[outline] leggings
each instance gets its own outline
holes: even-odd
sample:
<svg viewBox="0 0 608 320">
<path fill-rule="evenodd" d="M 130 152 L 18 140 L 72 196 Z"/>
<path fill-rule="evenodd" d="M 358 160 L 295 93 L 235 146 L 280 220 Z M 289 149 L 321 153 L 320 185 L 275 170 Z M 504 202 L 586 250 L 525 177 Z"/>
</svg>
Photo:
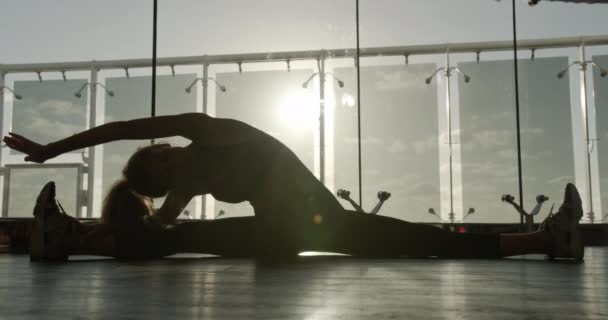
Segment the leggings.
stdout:
<svg viewBox="0 0 608 320">
<path fill-rule="evenodd" d="M 320 251 L 340 253 L 363 257 L 401 257 L 478 258 L 500 258 L 499 234 L 477 234 L 449 232 L 429 225 L 406 222 L 398 219 L 376 215 L 345 212 L 325 223 L 296 223 L 283 225 L 274 229 L 261 227 L 257 217 L 247 217 L 227 218 L 210 221 L 190 221 L 182 222 L 169 229 L 159 232 L 148 231 L 143 226 L 135 227 L 126 232 L 115 233 L 116 253 L 117 258 L 132 259 L 156 258 L 178 253 L 201 253 L 232 257 L 265 258 L 280 258 L 293 255 L 303 251 Z"/>
</svg>

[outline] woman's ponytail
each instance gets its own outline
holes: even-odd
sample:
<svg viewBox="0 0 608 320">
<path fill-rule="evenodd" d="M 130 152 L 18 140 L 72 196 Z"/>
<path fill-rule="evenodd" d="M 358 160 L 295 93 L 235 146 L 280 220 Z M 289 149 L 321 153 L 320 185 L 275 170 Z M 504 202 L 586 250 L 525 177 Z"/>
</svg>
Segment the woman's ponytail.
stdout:
<svg viewBox="0 0 608 320">
<path fill-rule="evenodd" d="M 113 185 L 105 197 L 102 210 L 102 223 L 107 224 L 113 229 L 131 225 L 134 223 L 141 223 L 143 217 L 147 215 L 151 214 L 151 203 L 149 198 L 136 194 L 131 189 L 129 183 L 126 179 L 121 179 Z"/>
</svg>

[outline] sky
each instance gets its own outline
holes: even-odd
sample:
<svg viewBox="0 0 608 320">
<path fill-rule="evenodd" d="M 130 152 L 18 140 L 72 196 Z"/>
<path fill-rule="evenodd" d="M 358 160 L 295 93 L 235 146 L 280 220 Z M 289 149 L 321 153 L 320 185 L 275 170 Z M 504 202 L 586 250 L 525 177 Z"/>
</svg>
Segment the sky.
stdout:
<svg viewBox="0 0 608 320">
<path fill-rule="evenodd" d="M 362 70 L 362 87 L 364 207 L 369 210 L 376 202 L 376 191 L 385 190 L 394 194 L 380 213 L 413 221 L 437 221 L 426 212 L 432 206 L 446 218 L 447 172 L 444 79 L 426 86 L 423 80 L 444 62 L 442 57 L 413 57 L 409 67 L 396 58 L 370 62 Z M 349 48 L 356 44 L 354 1 L 289 0 L 243 1 L 160 1 L 159 6 L 159 57 Z M 498 200 L 503 193 L 517 194 L 514 146 L 513 74 L 509 54 L 482 54 L 482 63 L 476 64 L 472 55 L 459 55 L 460 67 L 474 79 L 468 84 L 452 79 L 457 144 L 454 148 L 457 162 L 455 197 L 458 215 L 473 206 L 477 212 L 468 219 L 478 222 L 517 222 L 514 211 Z M 0 1 L 0 36 L 6 41 L 0 50 L 0 64 L 151 58 L 151 1 Z M 571 138 L 577 131 L 577 99 L 569 79 L 559 81 L 553 75 L 567 64 L 575 49 L 537 51 L 537 60 L 522 63 L 521 90 L 526 208 L 531 208 L 535 195 L 545 193 L 559 205 L 561 188 L 568 180 L 580 183 L 580 151 L 580 141 Z M 244 64 L 244 74 L 238 73 L 235 65 L 214 67 L 212 71 L 217 80 L 229 87 L 226 93 L 213 92 L 210 105 L 216 115 L 248 121 L 275 135 L 292 148 L 313 172 L 316 167 L 314 113 L 298 111 L 316 109 L 318 91 L 301 89 L 301 84 L 314 70 L 314 64 L 298 64 L 290 74 L 275 64 L 267 66 Z M 433 1 L 363 0 L 360 9 L 361 47 L 510 40 L 512 36 L 510 1 L 477 0 Z M 8 75 L 25 100 L 14 103 L 13 127 L 42 142 L 77 132 L 86 124 L 86 96 L 77 100 L 72 93 L 85 81 L 82 73 L 67 73 L 74 80 L 37 82 L 34 74 Z M 518 34 L 521 39 L 605 35 L 608 5 L 581 5 L 558 3 L 542 3 L 532 9 L 518 0 Z M 328 183 L 333 191 L 342 187 L 358 193 L 356 150 L 355 110 L 348 101 L 357 95 L 353 64 L 335 63 L 333 73 L 347 84 L 342 89 L 334 84 L 328 93 L 334 106 L 332 139 L 333 151 L 327 168 L 333 174 Z M 148 71 L 125 80 L 124 72 L 114 71 L 101 75 L 107 86 L 116 92 L 115 98 L 104 98 L 106 121 L 144 116 L 150 100 Z M 179 77 L 164 77 L 159 83 L 159 105 L 167 114 L 196 110 L 196 96 L 182 91 L 200 69 L 178 66 Z M 119 142 L 104 148 L 103 191 L 115 179 L 125 159 L 138 144 Z M 29 214 L 27 195 L 34 193 L 41 173 L 13 175 L 15 201 L 11 198 L 11 211 Z M 234 216 L 252 214 L 248 205 L 205 204 L 215 214 L 222 209 Z M 597 77 L 593 104 L 598 107 L 605 105 L 605 84 Z M 601 186 L 608 190 L 608 168 L 599 165 Z M 308 120 L 304 126 L 293 120 L 293 113 Z M 73 194 L 67 191 L 64 202 L 75 203 Z M 54 171 L 68 182 L 73 174 Z M 59 79 L 58 74 L 43 74 L 44 79 Z M 595 50 L 595 55 L 608 53 L 605 47 Z M 598 158 L 603 158 L 600 139 Z M 66 181 L 66 190 L 75 189 Z"/>
</svg>

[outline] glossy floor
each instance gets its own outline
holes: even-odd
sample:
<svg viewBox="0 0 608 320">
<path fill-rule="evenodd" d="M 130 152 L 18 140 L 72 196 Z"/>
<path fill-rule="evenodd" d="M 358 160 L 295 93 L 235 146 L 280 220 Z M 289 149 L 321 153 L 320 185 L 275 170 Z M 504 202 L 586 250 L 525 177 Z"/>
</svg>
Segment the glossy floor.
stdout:
<svg viewBox="0 0 608 320">
<path fill-rule="evenodd" d="M 193 256 L 184 256 L 153 261 L 130 263 L 82 257 L 69 263 L 57 264 L 30 263 L 27 256 L 0 254 L 0 319 L 115 319 L 130 318 L 153 319 L 185 319 L 194 318 L 217 319 L 386 319 L 608 319 L 608 247 L 586 248 L 586 260 L 584 264 L 546 262 L 539 256 L 498 260 L 378 259 L 370 260 L 333 256 L 301 257 L 298 261 L 281 264 L 266 264 L 248 260 L 238 260 Z"/>
</svg>

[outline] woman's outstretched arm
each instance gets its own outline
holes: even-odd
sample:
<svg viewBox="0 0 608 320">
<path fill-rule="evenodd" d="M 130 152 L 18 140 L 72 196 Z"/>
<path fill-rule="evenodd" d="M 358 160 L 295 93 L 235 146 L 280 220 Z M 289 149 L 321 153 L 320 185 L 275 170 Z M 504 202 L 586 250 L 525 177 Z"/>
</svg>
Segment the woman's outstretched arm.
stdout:
<svg viewBox="0 0 608 320">
<path fill-rule="evenodd" d="M 183 115 L 163 116 L 123 121 L 112 122 L 89 129 L 66 138 L 46 145 L 39 144 L 15 133 L 9 133 L 10 136 L 5 136 L 3 141 L 11 148 L 26 154 L 25 160 L 41 163 L 56 156 L 72 151 L 113 141 L 122 140 L 151 139 L 168 137 L 173 136 L 183 136 L 188 138 L 192 135 L 189 131 L 188 127 L 184 125 L 192 116 L 188 114 L 181 114 Z"/>
<path fill-rule="evenodd" d="M 224 119 L 215 119 L 200 113 L 187 113 L 185 114 L 112 122 L 92 128 L 61 140 L 45 145 L 39 144 L 15 133 L 10 133 L 3 140 L 9 147 L 26 154 L 25 160 L 40 163 L 57 156 L 71 151 L 119 140 L 139 140 L 163 138 L 175 136 L 181 136 L 202 144 L 229 144 L 240 140 L 247 135 L 245 132 L 249 126 L 234 120 Z"/>
</svg>

